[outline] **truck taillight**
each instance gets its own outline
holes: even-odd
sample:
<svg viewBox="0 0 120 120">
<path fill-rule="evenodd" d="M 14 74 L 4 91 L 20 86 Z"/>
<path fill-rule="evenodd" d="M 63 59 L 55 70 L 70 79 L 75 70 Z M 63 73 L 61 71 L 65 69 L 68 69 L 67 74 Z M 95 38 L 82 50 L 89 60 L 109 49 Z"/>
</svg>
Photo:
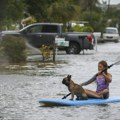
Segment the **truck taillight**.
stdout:
<svg viewBox="0 0 120 120">
<path fill-rule="evenodd" d="M 92 42 L 92 36 L 87 36 L 89 42 Z"/>
</svg>

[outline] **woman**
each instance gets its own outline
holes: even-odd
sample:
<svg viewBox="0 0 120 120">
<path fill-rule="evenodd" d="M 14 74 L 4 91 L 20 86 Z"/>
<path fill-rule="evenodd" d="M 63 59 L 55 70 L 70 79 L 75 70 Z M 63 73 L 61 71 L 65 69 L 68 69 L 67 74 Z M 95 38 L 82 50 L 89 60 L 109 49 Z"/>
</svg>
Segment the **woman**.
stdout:
<svg viewBox="0 0 120 120">
<path fill-rule="evenodd" d="M 103 60 L 99 62 L 98 65 L 98 73 L 91 79 L 86 82 L 85 82 L 80 85 L 84 86 L 89 84 L 93 82 L 94 80 L 96 82 L 97 86 L 97 87 L 96 91 L 92 91 L 92 90 L 85 89 L 85 91 L 87 95 L 87 96 L 91 98 L 91 97 L 94 98 L 102 98 L 107 99 L 109 96 L 109 84 L 112 80 L 112 75 L 109 73 L 107 71 L 108 66 L 106 61 Z M 105 72 L 102 72 L 103 71 Z"/>
</svg>

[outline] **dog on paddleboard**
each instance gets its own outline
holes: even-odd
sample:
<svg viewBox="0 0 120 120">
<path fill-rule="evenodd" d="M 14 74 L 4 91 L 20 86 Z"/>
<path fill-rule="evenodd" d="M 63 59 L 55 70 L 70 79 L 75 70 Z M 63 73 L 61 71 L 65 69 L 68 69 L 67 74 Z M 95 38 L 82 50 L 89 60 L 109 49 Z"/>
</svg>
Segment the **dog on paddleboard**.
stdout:
<svg viewBox="0 0 120 120">
<path fill-rule="evenodd" d="M 84 89 L 82 88 L 83 87 L 73 82 L 73 80 L 71 80 L 71 75 L 66 76 L 68 77 L 63 78 L 62 83 L 66 85 L 68 88 L 68 89 L 71 93 L 71 99 L 69 100 L 73 100 L 74 99 L 74 95 L 78 96 L 77 97 L 76 101 L 77 100 L 87 100 L 88 99 L 87 94 L 86 94 Z"/>
</svg>

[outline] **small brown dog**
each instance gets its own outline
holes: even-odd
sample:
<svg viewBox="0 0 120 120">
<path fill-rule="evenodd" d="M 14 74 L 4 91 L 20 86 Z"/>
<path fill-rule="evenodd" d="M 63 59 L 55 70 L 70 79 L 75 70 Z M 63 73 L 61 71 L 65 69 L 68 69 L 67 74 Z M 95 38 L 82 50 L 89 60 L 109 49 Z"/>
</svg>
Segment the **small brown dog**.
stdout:
<svg viewBox="0 0 120 120">
<path fill-rule="evenodd" d="M 74 98 L 74 94 L 75 95 L 77 96 L 77 100 L 87 100 L 88 98 L 86 94 L 84 89 L 82 88 L 83 87 L 75 83 L 71 80 L 71 75 L 66 76 L 68 77 L 63 78 L 63 79 L 62 83 L 65 84 L 68 88 L 68 89 L 71 93 L 71 100 L 75 99 Z"/>
</svg>

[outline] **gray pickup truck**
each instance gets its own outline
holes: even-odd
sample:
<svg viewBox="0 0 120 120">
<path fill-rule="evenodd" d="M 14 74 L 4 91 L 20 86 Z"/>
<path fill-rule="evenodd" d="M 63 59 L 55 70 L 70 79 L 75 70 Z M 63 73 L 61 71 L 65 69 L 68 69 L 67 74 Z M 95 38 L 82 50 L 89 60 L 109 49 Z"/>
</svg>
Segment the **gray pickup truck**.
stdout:
<svg viewBox="0 0 120 120">
<path fill-rule="evenodd" d="M 63 24 L 57 23 L 36 23 L 25 27 L 19 31 L 5 31 L 1 32 L 2 37 L 3 36 L 7 34 L 17 36 L 21 36 L 27 38 L 28 42 L 33 46 L 37 48 L 40 48 L 43 44 L 46 45 L 53 45 L 55 40 L 55 38 L 64 38 L 66 42 L 67 40 L 69 43 L 69 45 L 67 46 L 58 46 L 58 50 L 59 49 L 65 50 L 67 54 L 79 54 L 83 49 L 88 50 L 86 49 L 93 50 L 94 48 L 94 37 L 92 33 L 86 32 L 63 32 Z"/>
</svg>

